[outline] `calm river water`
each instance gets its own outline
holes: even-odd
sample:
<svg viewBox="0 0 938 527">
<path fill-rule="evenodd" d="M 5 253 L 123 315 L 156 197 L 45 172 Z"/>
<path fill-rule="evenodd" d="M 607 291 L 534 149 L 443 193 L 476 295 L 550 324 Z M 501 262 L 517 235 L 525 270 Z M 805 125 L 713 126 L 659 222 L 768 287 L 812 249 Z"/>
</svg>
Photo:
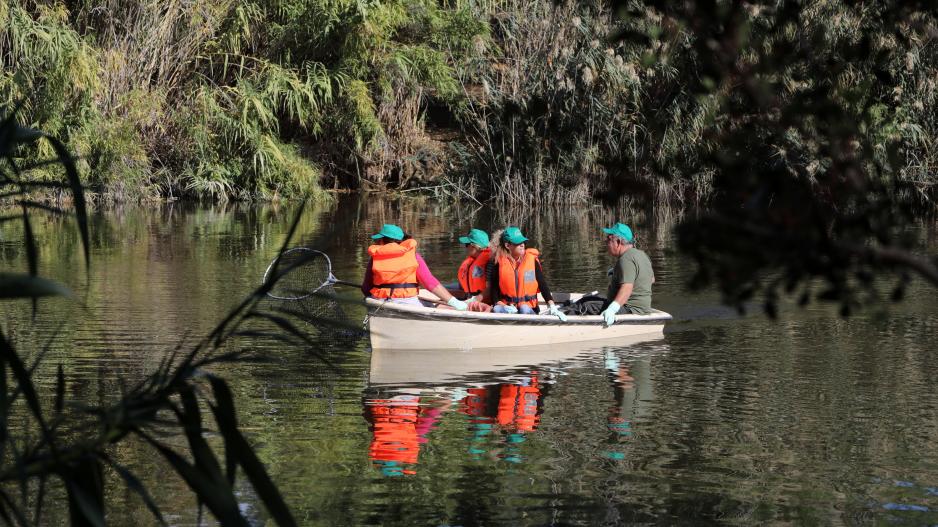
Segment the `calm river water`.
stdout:
<svg viewBox="0 0 938 527">
<path fill-rule="evenodd" d="M 219 367 L 235 392 L 242 425 L 302 525 L 540 525 L 650 523 L 938 524 L 938 309 L 934 290 L 915 283 L 904 304 L 870 308 L 844 321 L 831 306 L 785 307 L 775 322 L 756 312 L 743 316 L 721 306 L 715 293 L 691 294 L 684 287 L 694 267 L 674 249 L 672 216 L 594 208 L 527 211 L 510 214 L 421 200 L 387 201 L 352 198 L 306 208 L 295 245 L 312 244 L 331 255 L 337 278 L 360 280 L 368 237 L 385 222 L 396 222 L 415 235 L 432 270 L 444 283 L 453 280 L 464 249 L 455 239 L 474 225 L 489 230 L 509 222 L 519 224 L 541 253 L 553 290 L 603 291 L 609 261 L 598 228 L 617 219 L 631 223 L 656 269 L 654 305 L 675 315 L 661 339 L 482 354 L 478 359 L 442 353 L 430 360 L 372 354 L 365 339 L 323 342 L 317 350 L 244 342 L 268 361 Z M 81 301 L 44 301 L 34 326 L 28 325 L 28 305 L 4 306 L 4 324 L 16 324 L 21 348 L 59 332 L 38 375 L 42 384 L 52 387 L 57 363 L 65 364 L 71 400 L 105 401 L 152 370 L 172 348 L 202 336 L 257 283 L 282 242 L 296 207 L 244 206 L 213 208 L 174 205 L 155 209 L 120 209 L 96 213 L 92 225 L 92 268 L 86 276 L 73 226 L 59 219 L 37 220 L 42 273 L 72 285 Z M 145 447 L 128 444 L 114 454 L 140 474 L 173 525 L 195 524 L 196 505 L 180 480 Z M 113 525 L 154 523 L 142 503 L 111 476 L 108 497 Z M 0 254 L 5 269 L 25 267 L 18 234 L 5 227 Z M 249 487 L 239 488 L 245 511 L 260 525 L 268 520 Z M 365 317 L 359 305 L 344 307 L 356 325 Z M 63 520 L 61 507 L 52 509 L 49 524 Z M 921 229 L 936 248 L 935 228 Z M 318 359 L 326 351 L 333 366 Z"/>
</svg>

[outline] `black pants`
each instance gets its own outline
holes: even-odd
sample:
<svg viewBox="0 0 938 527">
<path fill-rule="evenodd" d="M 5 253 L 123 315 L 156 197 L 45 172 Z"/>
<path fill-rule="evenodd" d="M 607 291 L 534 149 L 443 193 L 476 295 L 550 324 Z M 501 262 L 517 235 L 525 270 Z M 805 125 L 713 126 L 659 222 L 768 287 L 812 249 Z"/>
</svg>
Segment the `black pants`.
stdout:
<svg viewBox="0 0 938 527">
<path fill-rule="evenodd" d="M 596 295 L 587 295 L 572 303 L 562 306 L 561 311 L 568 315 L 599 315 L 608 307 L 611 301 L 602 296 Z M 632 312 L 630 308 L 622 305 L 617 314 L 628 314 Z"/>
</svg>

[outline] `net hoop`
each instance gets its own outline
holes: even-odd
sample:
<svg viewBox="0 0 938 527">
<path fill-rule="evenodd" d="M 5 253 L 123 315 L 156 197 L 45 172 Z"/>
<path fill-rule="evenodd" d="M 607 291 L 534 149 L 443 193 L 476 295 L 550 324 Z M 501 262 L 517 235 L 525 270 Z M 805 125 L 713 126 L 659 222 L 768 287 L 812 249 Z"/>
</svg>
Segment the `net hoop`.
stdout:
<svg viewBox="0 0 938 527">
<path fill-rule="evenodd" d="M 289 268 L 285 274 L 280 277 L 281 280 L 289 277 L 290 273 L 296 273 L 300 268 L 315 262 L 317 258 L 322 258 L 325 263 L 325 276 L 320 283 L 311 284 L 308 292 L 304 294 L 298 294 L 287 296 L 275 293 L 273 288 L 266 293 L 269 297 L 280 300 L 300 300 L 308 297 L 314 294 L 324 287 L 335 282 L 335 279 L 331 272 L 331 261 L 326 253 L 316 250 L 303 247 L 296 247 L 287 250 L 278 255 L 268 266 L 264 274 L 264 284 L 268 281 L 275 270 L 284 271 L 277 268 L 277 264 L 287 255 L 299 256 L 305 260 L 302 263 Z"/>
</svg>

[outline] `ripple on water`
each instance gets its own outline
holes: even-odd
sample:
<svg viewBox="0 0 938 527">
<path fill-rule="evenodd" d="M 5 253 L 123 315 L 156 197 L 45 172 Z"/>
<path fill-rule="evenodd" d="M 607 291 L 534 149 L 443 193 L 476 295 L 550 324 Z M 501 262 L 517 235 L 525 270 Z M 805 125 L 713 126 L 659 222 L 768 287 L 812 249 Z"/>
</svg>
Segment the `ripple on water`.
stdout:
<svg viewBox="0 0 938 527">
<path fill-rule="evenodd" d="M 743 315 L 721 305 L 714 294 L 689 295 L 683 288 L 694 266 L 677 253 L 668 233 L 636 218 L 643 244 L 656 266 L 655 304 L 676 316 L 664 339 L 654 342 L 579 351 L 559 360 L 514 364 L 505 350 L 505 367 L 451 375 L 439 382 L 417 376 L 405 384 L 374 383 L 366 341 L 338 350 L 334 343 L 317 341 L 304 350 L 261 341 L 248 345 L 267 361 L 218 366 L 237 397 L 239 421 L 303 524 L 431 524 L 435 525 L 679 523 L 860 523 L 938 524 L 938 456 L 933 443 L 938 434 L 938 350 L 938 312 L 931 290 L 913 285 L 905 302 L 882 312 L 869 308 L 844 321 L 831 306 L 813 304 L 802 310 L 785 304 L 777 321 L 766 320 L 755 304 Z M 102 214 L 88 282 L 87 310 L 62 302 L 45 304 L 32 331 L 19 333 L 24 342 L 43 342 L 62 326 L 36 381 L 47 394 L 55 386 L 55 364 L 63 363 L 72 382 L 69 396 L 86 402 L 120 393 L 120 384 L 141 379 L 181 342 L 191 345 L 257 284 L 292 219 L 289 210 L 203 210 L 180 207 L 167 214 L 139 211 Z M 463 251 L 454 238 L 470 224 L 486 227 L 505 221 L 489 210 L 467 217 L 446 206 L 369 200 L 306 210 L 299 239 L 317 240 L 323 225 L 347 225 L 323 245 L 341 279 L 360 279 L 368 236 L 386 221 L 398 221 L 419 238 L 422 252 L 439 279 L 451 281 Z M 606 218 L 588 211 L 528 218 L 525 229 L 544 254 L 545 269 L 555 290 L 603 290 L 609 261 L 595 235 Z M 183 485 L 138 445 L 119 453 L 153 488 L 174 523 L 194 523 L 194 508 Z M 71 245 L 49 247 L 43 264 L 48 275 L 69 280 L 80 260 Z M 264 521 L 256 499 L 247 487 L 239 495 L 250 515 Z M 115 496 L 130 519 L 146 513 L 138 502 Z M 361 306 L 346 309 L 355 324 L 365 316 Z M 22 309 L 7 318 L 28 316 Z"/>
</svg>

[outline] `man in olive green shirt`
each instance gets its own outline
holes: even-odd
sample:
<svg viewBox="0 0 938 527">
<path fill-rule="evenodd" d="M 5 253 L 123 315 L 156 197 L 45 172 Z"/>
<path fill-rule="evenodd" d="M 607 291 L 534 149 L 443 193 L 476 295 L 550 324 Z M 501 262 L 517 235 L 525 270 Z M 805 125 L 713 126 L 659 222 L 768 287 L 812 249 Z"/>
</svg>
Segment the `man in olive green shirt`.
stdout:
<svg viewBox="0 0 938 527">
<path fill-rule="evenodd" d="M 651 289 L 655 279 L 650 260 L 646 253 L 634 247 L 634 236 L 629 226 L 617 222 L 613 227 L 602 229 L 606 236 L 607 252 L 618 259 L 611 271 L 611 277 L 607 295 L 608 304 L 602 312 L 606 326 L 614 324 L 616 314 L 651 314 Z"/>
</svg>

